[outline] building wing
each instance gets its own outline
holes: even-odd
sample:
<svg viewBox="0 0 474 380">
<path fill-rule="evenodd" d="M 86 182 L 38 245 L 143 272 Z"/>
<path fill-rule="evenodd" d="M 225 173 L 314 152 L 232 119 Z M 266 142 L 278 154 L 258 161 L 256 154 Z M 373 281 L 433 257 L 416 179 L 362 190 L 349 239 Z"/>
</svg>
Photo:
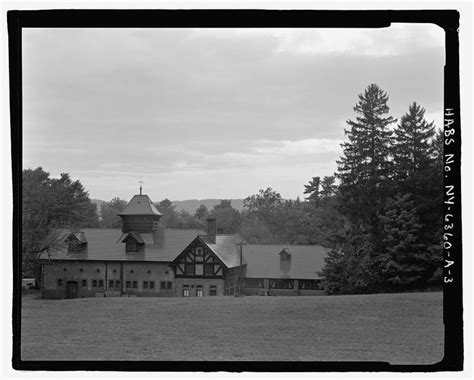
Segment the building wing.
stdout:
<svg viewBox="0 0 474 380">
<path fill-rule="evenodd" d="M 243 245 L 243 255 L 246 265 L 246 277 L 251 278 L 282 278 L 305 279 L 321 279 L 319 272 L 323 269 L 328 252 L 328 249 L 321 246 L 297 245 L 252 245 Z"/>
</svg>

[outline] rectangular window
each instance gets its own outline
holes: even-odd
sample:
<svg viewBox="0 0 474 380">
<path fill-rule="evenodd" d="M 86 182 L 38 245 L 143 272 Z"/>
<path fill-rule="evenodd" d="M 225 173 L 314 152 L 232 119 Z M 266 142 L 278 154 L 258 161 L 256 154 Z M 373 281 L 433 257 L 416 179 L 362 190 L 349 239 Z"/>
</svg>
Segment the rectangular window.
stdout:
<svg viewBox="0 0 474 380">
<path fill-rule="evenodd" d="M 131 288 L 131 281 L 126 281 L 126 288 L 129 289 Z"/>
<path fill-rule="evenodd" d="M 195 275 L 195 265 L 193 264 L 188 264 L 188 262 L 185 266 L 185 274 L 188 275 Z"/>
<path fill-rule="evenodd" d="M 109 288 L 112 289 L 114 288 L 114 281 L 113 280 L 109 280 Z"/>
<path fill-rule="evenodd" d="M 155 287 L 155 282 L 154 281 L 150 281 L 149 285 L 150 289 L 154 289 Z"/>
<path fill-rule="evenodd" d="M 62 279 L 57 279 L 57 286 L 60 287 L 62 286 Z"/>
<path fill-rule="evenodd" d="M 133 289 L 137 289 L 137 281 L 133 281 Z"/>
<path fill-rule="evenodd" d="M 167 289 L 170 290 L 172 289 L 172 282 L 167 282 Z"/>
<path fill-rule="evenodd" d="M 261 279 L 249 278 L 245 278 L 243 281 L 243 287 L 252 288 L 263 288 L 263 280 Z"/>
<path fill-rule="evenodd" d="M 148 283 L 149 282 L 145 281 L 143 283 L 143 289 L 148 289 Z"/>
<path fill-rule="evenodd" d="M 99 287 L 102 288 L 104 287 L 104 281 L 103 280 L 99 280 Z"/>
<path fill-rule="evenodd" d="M 201 264 L 196 264 L 195 267 L 195 275 L 202 276 L 203 274 L 203 265 Z"/>
<path fill-rule="evenodd" d="M 293 280 L 291 279 L 273 279 L 275 280 L 271 280 L 271 288 L 278 289 L 293 289 Z"/>
<path fill-rule="evenodd" d="M 204 275 L 207 276 L 213 276 L 214 272 L 214 265 L 212 264 L 205 264 L 204 267 Z"/>
<path fill-rule="evenodd" d="M 164 290 L 166 289 L 166 282 L 161 282 L 160 287 L 163 291 Z"/>
<path fill-rule="evenodd" d="M 92 283 L 92 287 L 95 288 L 97 287 L 97 280 L 93 280 Z"/>
<path fill-rule="evenodd" d="M 202 286 L 197 286 L 196 292 L 196 296 L 198 297 L 202 297 L 203 295 L 203 291 Z"/>
<path fill-rule="evenodd" d="M 81 285 L 81 286 L 86 288 L 87 286 L 87 280 L 85 279 L 83 279 Z"/>
<path fill-rule="evenodd" d="M 120 281 L 118 280 L 116 281 L 115 282 L 115 287 L 116 289 L 120 289 Z"/>
<path fill-rule="evenodd" d="M 68 253 L 76 253 L 81 252 L 83 245 L 84 244 L 78 241 L 70 241 L 68 244 Z"/>
<path fill-rule="evenodd" d="M 217 294 L 217 290 L 216 286 L 210 286 L 210 293 L 209 291 L 210 296 L 216 296 Z"/>
<path fill-rule="evenodd" d="M 299 287 L 300 289 L 311 290 L 321 290 L 322 288 L 321 284 L 321 280 L 299 280 Z"/>
<path fill-rule="evenodd" d="M 202 256 L 203 254 L 203 247 L 197 247 L 196 246 L 195 251 L 196 256 Z"/>
<path fill-rule="evenodd" d="M 130 242 L 126 243 L 126 252 L 138 252 L 138 244 L 133 242 Z"/>
<path fill-rule="evenodd" d="M 184 285 L 183 288 L 183 297 L 189 297 L 190 293 L 189 294 L 189 289 L 187 285 Z"/>
</svg>

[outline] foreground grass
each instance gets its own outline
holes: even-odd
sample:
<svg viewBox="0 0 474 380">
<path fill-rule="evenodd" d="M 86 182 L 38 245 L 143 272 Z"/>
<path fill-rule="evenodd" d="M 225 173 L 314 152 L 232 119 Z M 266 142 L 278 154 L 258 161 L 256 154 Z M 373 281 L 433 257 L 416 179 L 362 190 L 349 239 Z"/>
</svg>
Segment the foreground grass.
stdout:
<svg viewBox="0 0 474 380">
<path fill-rule="evenodd" d="M 153 298 L 100 298 L 65 300 L 44 300 L 29 296 L 23 297 L 22 312 L 22 333 L 21 360 L 242 360 L 379 361 L 387 361 L 393 364 L 431 364 L 441 361 L 443 353 L 442 293 L 411 293 L 401 294 L 314 297 L 257 297 Z"/>
</svg>

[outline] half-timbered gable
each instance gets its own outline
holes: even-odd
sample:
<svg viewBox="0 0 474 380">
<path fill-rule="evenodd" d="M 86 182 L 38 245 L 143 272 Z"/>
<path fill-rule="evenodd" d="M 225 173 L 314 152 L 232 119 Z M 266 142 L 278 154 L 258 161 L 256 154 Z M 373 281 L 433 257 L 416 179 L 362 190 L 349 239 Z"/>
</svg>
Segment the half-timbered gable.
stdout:
<svg viewBox="0 0 474 380">
<path fill-rule="evenodd" d="M 224 278 L 224 275 L 226 267 L 222 261 L 207 245 L 201 237 L 197 237 L 191 243 L 174 261 L 176 272 L 176 278 L 182 277 L 203 278 Z"/>
</svg>

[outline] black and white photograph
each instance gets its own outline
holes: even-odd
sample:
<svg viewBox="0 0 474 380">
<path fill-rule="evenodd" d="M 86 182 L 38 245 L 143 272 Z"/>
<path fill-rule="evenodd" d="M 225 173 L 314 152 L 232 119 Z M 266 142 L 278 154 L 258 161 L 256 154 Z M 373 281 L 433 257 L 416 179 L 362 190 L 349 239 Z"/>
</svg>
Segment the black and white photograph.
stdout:
<svg viewBox="0 0 474 380">
<path fill-rule="evenodd" d="M 392 365 L 437 365 L 446 356 L 443 289 L 456 279 L 444 257 L 453 227 L 445 208 L 445 147 L 449 143 L 452 111 L 445 107 L 446 30 L 434 23 L 394 22 L 386 27 L 147 27 L 23 27 L 21 31 L 21 250 L 20 361 L 30 362 L 69 361 L 212 362 L 383 362 Z"/>
</svg>

